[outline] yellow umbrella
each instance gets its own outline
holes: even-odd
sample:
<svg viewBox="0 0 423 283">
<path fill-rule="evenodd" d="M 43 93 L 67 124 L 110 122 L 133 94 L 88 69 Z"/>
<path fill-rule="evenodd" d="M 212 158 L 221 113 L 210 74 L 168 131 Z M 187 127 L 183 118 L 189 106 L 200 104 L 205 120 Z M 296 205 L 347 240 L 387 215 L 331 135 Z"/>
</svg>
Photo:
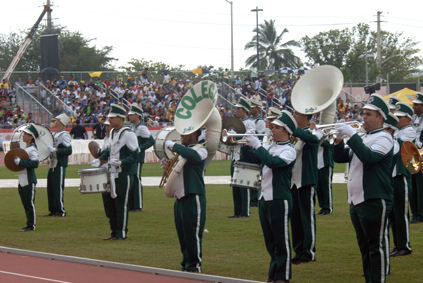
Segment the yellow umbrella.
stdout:
<svg viewBox="0 0 423 283">
<path fill-rule="evenodd" d="M 87 73 L 91 76 L 89 77 L 101 77 L 99 76 L 103 73 L 100 71 L 98 72 Z"/>
<path fill-rule="evenodd" d="M 204 68 L 196 68 L 191 71 L 191 72 L 195 74 L 203 74 L 210 73 L 210 71 Z"/>
<path fill-rule="evenodd" d="M 403 102 L 404 102 L 411 106 L 413 105 L 412 100 L 414 100 L 415 97 L 417 92 L 408 88 L 405 88 L 390 94 L 386 96 L 384 96 L 384 99 L 389 100 L 389 99 L 391 96 L 395 96 Z"/>
</svg>

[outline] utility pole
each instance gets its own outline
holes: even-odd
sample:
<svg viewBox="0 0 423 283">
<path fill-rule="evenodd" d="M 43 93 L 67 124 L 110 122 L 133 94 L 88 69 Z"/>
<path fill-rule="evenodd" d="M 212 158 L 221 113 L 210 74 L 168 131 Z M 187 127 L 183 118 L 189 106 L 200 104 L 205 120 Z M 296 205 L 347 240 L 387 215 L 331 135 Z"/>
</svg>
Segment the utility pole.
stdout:
<svg viewBox="0 0 423 283">
<path fill-rule="evenodd" d="M 234 61 L 233 44 L 233 1 L 224 0 L 227 2 L 231 5 L 231 77 L 232 83 L 234 80 Z"/>
<path fill-rule="evenodd" d="M 376 61 L 378 73 L 376 81 L 378 83 L 382 82 L 381 81 L 381 41 L 381 30 L 380 25 L 381 21 L 380 20 L 380 16 L 382 13 L 383 12 L 379 11 L 377 13 L 377 56 Z"/>
<path fill-rule="evenodd" d="M 257 8 L 250 11 L 252 12 L 256 12 L 256 24 L 257 40 L 256 38 L 257 44 L 257 71 L 259 74 L 259 67 L 260 69 L 259 64 L 259 38 L 258 21 L 258 13 L 259 11 L 263 11 L 263 9 L 258 9 L 257 5 L 256 7 Z M 258 78 L 258 75 L 257 76 Z"/>
</svg>

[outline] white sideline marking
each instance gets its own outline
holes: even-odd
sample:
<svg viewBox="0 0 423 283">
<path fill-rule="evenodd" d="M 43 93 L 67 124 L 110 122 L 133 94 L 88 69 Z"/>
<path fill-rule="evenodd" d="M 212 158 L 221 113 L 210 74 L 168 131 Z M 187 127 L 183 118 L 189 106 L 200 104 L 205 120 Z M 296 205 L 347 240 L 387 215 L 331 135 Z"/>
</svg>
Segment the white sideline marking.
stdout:
<svg viewBox="0 0 423 283">
<path fill-rule="evenodd" d="M 62 283 L 72 283 L 70 282 L 57 280 L 45 278 L 33 276 L 21 274 L 9 272 L 3 271 L 0 270 L 0 273 L 8 274 L 13 275 L 25 277 L 30 278 L 38 279 L 46 281 Z"/>
</svg>

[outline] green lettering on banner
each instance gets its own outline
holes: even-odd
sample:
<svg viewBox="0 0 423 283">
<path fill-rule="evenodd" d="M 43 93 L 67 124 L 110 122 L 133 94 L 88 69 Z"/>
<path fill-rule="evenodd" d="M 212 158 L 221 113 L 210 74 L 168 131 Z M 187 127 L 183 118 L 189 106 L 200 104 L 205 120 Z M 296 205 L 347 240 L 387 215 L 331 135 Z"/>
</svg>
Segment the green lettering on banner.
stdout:
<svg viewBox="0 0 423 283">
<path fill-rule="evenodd" d="M 209 96 L 207 92 L 207 81 L 203 81 L 201 84 L 201 90 L 203 99 L 204 98 L 208 98 Z"/>
<path fill-rule="evenodd" d="M 191 118 L 192 115 L 190 111 L 187 111 L 185 116 L 184 114 L 183 116 L 182 112 L 186 109 L 182 108 L 178 108 L 180 109 L 177 109 L 176 114 L 177 117 L 183 119 L 187 119 Z"/>
<path fill-rule="evenodd" d="M 193 87 L 192 89 L 191 87 L 191 90 L 190 91 L 195 102 L 194 105 L 195 108 L 195 104 L 201 101 L 202 99 L 202 97 L 201 96 L 197 97 L 195 92 Z"/>
<path fill-rule="evenodd" d="M 213 83 L 211 84 L 210 84 L 208 92 L 209 94 L 209 96 L 213 102 L 214 104 L 216 100 L 216 96 L 217 97 L 215 93 L 216 89 L 215 88 L 215 84 Z"/>
</svg>

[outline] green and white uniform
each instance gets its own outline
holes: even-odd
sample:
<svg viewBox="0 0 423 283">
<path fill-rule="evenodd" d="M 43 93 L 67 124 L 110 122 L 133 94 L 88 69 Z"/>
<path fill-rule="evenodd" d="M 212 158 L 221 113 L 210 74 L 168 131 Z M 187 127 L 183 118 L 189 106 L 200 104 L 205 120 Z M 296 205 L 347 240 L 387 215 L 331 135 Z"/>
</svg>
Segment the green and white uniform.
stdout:
<svg viewBox="0 0 423 283">
<path fill-rule="evenodd" d="M 136 171 L 136 163 L 139 157 L 138 154 L 138 142 L 134 133 L 129 128 L 123 127 L 116 130 L 111 130 L 109 143 L 108 147 L 103 150 L 99 158 L 100 160 L 117 159 L 121 160 L 121 166 L 111 166 L 110 171 L 110 175 L 111 191 L 108 195 L 108 199 L 107 204 L 109 205 L 111 236 L 123 239 L 127 237 L 128 227 L 128 201 L 130 190 L 137 172 Z"/>
<path fill-rule="evenodd" d="M 248 189 L 237 187 L 232 188 L 233 193 L 234 209 L 234 216 L 250 216 L 250 189 Z M 239 145 L 235 145 L 233 148 L 233 152 L 231 166 L 231 177 L 233 177 L 234 165 L 235 161 L 248 162 L 250 157 L 249 154 L 251 151 L 250 147 Z M 253 121 L 248 117 L 242 120 L 244 124 L 247 132 L 250 131 L 255 131 L 255 126 Z"/>
<path fill-rule="evenodd" d="M 132 192 L 129 198 L 129 210 L 139 209 L 143 209 L 143 189 L 141 179 L 142 166 L 144 162 L 145 158 L 145 151 L 149 148 L 155 144 L 155 140 L 152 136 L 147 127 L 140 122 L 132 126 L 132 130 L 135 134 L 137 138 L 139 147 L 139 157 L 137 161 L 137 174 L 134 180 L 132 188 Z"/>
<path fill-rule="evenodd" d="M 262 174 L 262 189 L 259 202 L 259 215 L 264 237 L 266 247 L 271 259 L 269 267 L 268 278 L 275 280 L 288 280 L 292 278 L 291 269 L 291 250 L 289 232 L 289 221 L 292 209 L 291 182 L 292 169 L 296 159 L 296 152 L 293 146 L 287 141 L 285 142 L 276 142 L 266 148 L 260 147 L 254 152 L 254 157 L 259 159 L 263 163 Z"/>
<path fill-rule="evenodd" d="M 318 152 L 318 183 L 316 188 L 319 205 L 321 209 L 320 212 L 324 212 L 332 214 L 333 210 L 333 204 L 332 183 L 334 162 L 333 161 L 333 145 L 326 139 L 320 146 Z"/>
<path fill-rule="evenodd" d="M 315 187 L 318 181 L 317 156 L 319 145 L 319 138 L 311 133 L 308 126 L 302 129 L 298 126 L 293 133 L 293 136 L 297 137 L 305 143 L 301 150 L 297 151 L 297 158 L 292 172 L 291 185 L 291 191 L 293 203 L 293 207 L 291 219 L 292 239 L 293 247 L 295 254 L 294 259 L 312 261 L 316 260 L 315 259 L 316 226 L 314 209 Z"/>
<path fill-rule="evenodd" d="M 266 129 L 266 122 L 258 116 L 254 117 L 251 117 L 251 119 L 254 123 L 255 127 L 255 133 L 258 134 L 264 134 Z M 253 206 L 258 206 L 258 198 L 260 194 L 260 190 L 250 190 L 250 205 Z M 259 137 L 260 140 L 263 140 L 263 137 Z"/>
<path fill-rule="evenodd" d="M 390 214 L 390 219 L 393 235 L 394 246 L 397 248 L 407 250 L 411 250 L 409 231 L 409 198 L 412 188 L 412 183 L 411 174 L 405 167 L 402 161 L 401 156 L 400 148 L 404 140 L 405 141 L 414 141 L 415 131 L 411 126 L 405 126 L 395 132 L 394 136 L 396 140 L 394 142 L 394 155 L 393 159 L 394 163 L 393 178 L 393 198 L 392 211 Z"/>
<path fill-rule="evenodd" d="M 19 182 L 18 189 L 19 193 L 25 212 L 27 221 L 26 226 L 35 229 L 36 223 L 35 200 L 35 189 L 37 182 L 36 174 L 34 169 L 38 167 L 39 161 L 38 150 L 34 144 L 30 144 L 24 149 L 28 154 L 30 160 L 20 160 L 19 165 L 26 168 L 19 172 Z"/>
<path fill-rule="evenodd" d="M 175 144 L 171 150 L 180 155 L 180 159 L 182 157 L 188 159 L 180 172 L 173 185 L 175 201 L 174 206 L 174 220 L 179 241 L 182 254 L 182 270 L 201 272 L 202 258 L 202 239 L 206 216 L 206 202 L 204 178 L 203 173 L 206 159 L 208 155 L 207 151 L 203 146 L 196 150 L 192 148 L 195 144 L 186 147 L 182 145 Z"/>
<path fill-rule="evenodd" d="M 342 163 L 349 162 L 349 176 L 347 181 L 348 193 L 348 201 L 350 205 L 350 215 L 352 223 L 355 229 L 359 247 L 362 255 L 362 259 L 364 274 L 367 282 L 385 282 L 385 278 L 387 267 L 387 259 L 384 234 L 386 228 L 388 216 L 391 210 L 391 199 L 393 194 L 392 181 L 393 155 L 393 139 L 391 135 L 382 128 L 380 128 L 365 134 L 361 137 L 355 133 L 347 142 L 349 148 L 344 148 L 344 141 L 334 146 L 335 162 Z"/>
<path fill-rule="evenodd" d="M 58 149 L 57 151 L 50 154 L 49 166 L 50 168 L 48 172 L 47 185 L 48 202 L 49 208 L 50 213 L 59 216 L 65 216 L 66 212 L 64 208 L 64 199 L 63 195 L 65 186 L 66 170 L 67 165 L 68 167 L 68 156 L 72 154 L 72 147 L 71 138 L 68 132 L 64 128 L 54 134 L 54 138 L 53 147 Z"/>
<path fill-rule="evenodd" d="M 415 220 L 423 221 L 423 175 L 421 171 L 415 174 L 412 174 L 412 190 L 410 198 L 410 206 L 412 214 L 412 219 Z M 419 115 L 421 116 L 414 115 L 411 122 L 416 132 L 415 143 L 420 149 L 423 143 L 423 114 Z"/>
<path fill-rule="evenodd" d="M 111 198 L 109 196 L 110 193 L 106 191 L 102 193 L 103 204 L 105 212 L 107 218 L 110 218 L 110 213 L 109 208 L 111 204 L 110 205 L 110 200 Z M 103 147 L 101 148 L 106 149 L 109 145 L 109 138 L 107 135 L 104 139 L 103 143 Z M 107 168 L 107 164 L 104 165 L 104 167 Z"/>
</svg>

